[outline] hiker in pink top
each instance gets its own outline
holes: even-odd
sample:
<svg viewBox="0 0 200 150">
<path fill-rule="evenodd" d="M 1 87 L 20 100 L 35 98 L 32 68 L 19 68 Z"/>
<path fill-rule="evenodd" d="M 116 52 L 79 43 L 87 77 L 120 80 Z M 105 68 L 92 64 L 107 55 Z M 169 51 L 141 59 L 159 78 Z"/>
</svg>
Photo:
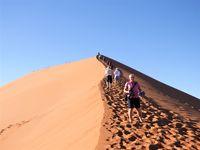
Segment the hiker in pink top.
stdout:
<svg viewBox="0 0 200 150">
<path fill-rule="evenodd" d="M 129 77 L 129 82 L 126 83 L 124 87 L 124 92 L 127 94 L 126 97 L 128 104 L 128 112 L 129 122 L 132 122 L 132 118 L 133 108 L 137 108 L 136 109 L 139 115 L 139 121 L 142 122 L 142 112 L 140 106 L 140 100 L 139 93 L 142 91 L 138 82 L 134 81 L 134 74 L 130 74 Z"/>
</svg>

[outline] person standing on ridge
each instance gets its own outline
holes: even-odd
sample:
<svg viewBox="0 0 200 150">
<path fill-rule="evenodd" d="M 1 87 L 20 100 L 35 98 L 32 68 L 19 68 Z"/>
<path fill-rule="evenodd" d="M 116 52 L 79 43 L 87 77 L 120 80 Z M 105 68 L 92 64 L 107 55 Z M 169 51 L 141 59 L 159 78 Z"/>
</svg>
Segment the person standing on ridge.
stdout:
<svg viewBox="0 0 200 150">
<path fill-rule="evenodd" d="M 134 81 L 134 74 L 130 74 L 129 77 L 129 81 L 127 82 L 126 83 L 124 87 L 124 92 L 127 94 L 126 97 L 128 104 L 128 115 L 130 124 L 132 122 L 132 118 L 133 108 L 136 108 L 137 111 L 139 116 L 139 121 L 142 122 L 142 112 L 140 106 L 140 100 L 139 93 L 142 91 L 138 82 Z"/>
<path fill-rule="evenodd" d="M 105 71 L 106 83 L 107 87 L 105 88 L 110 89 L 111 89 L 112 82 L 112 78 L 113 72 L 110 66 L 107 66 L 106 70 Z"/>
<path fill-rule="evenodd" d="M 101 55 L 99 51 L 96 57 L 99 61 L 101 59 Z"/>
</svg>

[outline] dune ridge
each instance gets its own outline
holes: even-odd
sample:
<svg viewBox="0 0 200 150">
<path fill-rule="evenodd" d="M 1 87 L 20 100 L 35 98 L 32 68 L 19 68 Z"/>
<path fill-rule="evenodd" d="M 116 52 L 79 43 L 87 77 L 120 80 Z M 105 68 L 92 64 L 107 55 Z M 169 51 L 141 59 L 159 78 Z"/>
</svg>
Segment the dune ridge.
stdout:
<svg viewBox="0 0 200 150">
<path fill-rule="evenodd" d="M 197 110 L 199 110 L 200 106 L 200 99 L 186 93 L 175 88 L 165 84 L 155 79 L 150 77 L 151 76 L 146 75 L 141 72 L 123 64 L 113 59 L 106 56 L 102 55 L 108 61 L 112 62 L 113 65 L 121 69 L 123 73 L 123 76 L 127 79 L 128 74 L 131 72 L 135 74 L 137 78 L 137 80 L 141 82 L 143 84 L 146 91 L 152 91 L 154 92 L 149 92 L 149 95 L 157 93 L 157 96 L 155 97 L 160 97 L 167 96 L 171 98 L 176 101 L 180 101 L 182 103 L 186 103 L 184 104 L 189 105 L 192 107 Z M 102 63 L 105 64 L 105 62 Z"/>
<path fill-rule="evenodd" d="M 105 114 L 103 121 L 103 125 L 101 129 L 101 134 L 99 142 L 97 149 L 149 149 L 153 150 L 158 149 L 186 149 L 195 149 L 197 150 L 200 146 L 200 124 L 199 120 L 200 116 L 199 109 L 199 101 L 195 98 L 180 91 L 170 87 L 145 75 L 114 60 L 102 55 L 100 60 L 104 66 L 109 62 L 114 68 L 116 67 L 120 68 L 123 72 L 123 76 L 119 84 L 113 86 L 110 91 L 106 90 L 105 80 L 102 80 L 102 96 L 104 101 L 105 109 Z M 141 85 L 147 94 L 141 99 L 144 123 L 139 123 L 136 113 L 135 111 L 134 115 L 134 123 L 128 123 L 127 108 L 127 103 L 124 99 L 123 88 L 129 73 L 135 73 L 136 79 Z M 181 97 L 188 104 L 182 103 L 181 99 L 176 99 Z M 169 92 L 175 92 L 170 94 Z"/>
<path fill-rule="evenodd" d="M 97 61 L 95 57 L 71 63 L 56 66 L 34 72 L 16 80 L 7 85 L 0 88 L 0 149 L 4 150 L 53 150 L 57 149 L 62 150 L 70 149 L 74 150 L 83 149 L 87 150 L 92 149 L 102 150 L 125 149 L 148 149 L 152 150 L 157 149 L 185 149 L 193 149 L 197 150 L 200 146 L 200 103 L 198 99 L 149 77 L 111 58 L 102 55 L 105 59 Z M 123 87 L 129 73 L 134 73 L 143 90 L 145 90 L 146 95 L 141 99 L 144 123 L 139 123 L 136 112 L 134 114 L 134 121 L 130 124 L 127 120 L 127 103 L 124 99 Z M 119 84 L 114 84 L 111 90 L 107 91 L 105 83 L 104 70 L 108 60 L 114 67 L 118 67 L 123 73 L 122 79 Z"/>
<path fill-rule="evenodd" d="M 136 110 L 134 113 L 133 123 L 128 123 L 127 108 L 127 103 L 124 99 L 124 95 L 121 89 L 122 89 L 125 82 L 125 78 L 119 85 L 115 85 L 110 92 L 106 91 L 106 86 L 104 81 L 102 81 L 102 85 L 104 89 L 104 100 L 107 106 L 106 111 L 107 115 L 103 122 L 103 128 L 101 133 L 104 134 L 103 138 L 100 140 L 104 140 L 104 146 L 97 147 L 97 149 L 152 149 L 150 150 L 159 149 L 188 149 L 195 149 L 197 150 L 200 145 L 200 124 L 197 120 L 193 120 L 189 118 L 185 118 L 183 115 L 176 113 L 171 110 L 166 109 L 162 107 L 150 98 L 146 97 L 142 97 L 143 120 L 145 122 L 140 123 L 136 114 Z"/>
</svg>

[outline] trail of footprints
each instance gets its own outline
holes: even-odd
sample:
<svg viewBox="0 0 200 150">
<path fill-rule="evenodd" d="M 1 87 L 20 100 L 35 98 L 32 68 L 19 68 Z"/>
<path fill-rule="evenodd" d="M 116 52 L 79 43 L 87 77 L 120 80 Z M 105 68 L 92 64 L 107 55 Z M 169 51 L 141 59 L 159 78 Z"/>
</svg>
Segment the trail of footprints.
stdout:
<svg viewBox="0 0 200 150">
<path fill-rule="evenodd" d="M 128 149 L 133 150 L 137 149 L 139 150 L 148 149 L 152 150 L 157 149 L 167 149 L 171 150 L 182 149 L 191 149 L 197 150 L 200 146 L 200 129 L 195 121 L 182 118 L 180 115 L 168 110 L 162 108 L 155 103 L 152 99 L 147 97 L 143 98 L 141 103 L 144 123 L 139 123 L 136 112 L 134 112 L 133 123 L 128 123 L 127 108 L 127 103 L 124 99 L 123 90 L 125 79 L 122 79 L 118 85 L 114 85 L 110 91 L 107 91 L 106 88 L 105 81 L 102 81 L 102 84 L 104 91 L 105 100 L 112 112 L 112 114 L 109 119 L 111 120 L 104 123 L 104 127 L 106 128 L 107 132 L 110 132 L 112 136 L 111 137 L 107 137 L 106 141 L 109 143 L 106 147 L 107 150 Z"/>
<path fill-rule="evenodd" d="M 7 127 L 0 130 L 0 136 L 4 134 L 6 132 L 10 130 L 8 129 L 18 128 L 28 123 L 29 122 L 31 121 L 29 120 L 23 120 L 23 121 L 13 124 L 8 125 Z"/>
</svg>

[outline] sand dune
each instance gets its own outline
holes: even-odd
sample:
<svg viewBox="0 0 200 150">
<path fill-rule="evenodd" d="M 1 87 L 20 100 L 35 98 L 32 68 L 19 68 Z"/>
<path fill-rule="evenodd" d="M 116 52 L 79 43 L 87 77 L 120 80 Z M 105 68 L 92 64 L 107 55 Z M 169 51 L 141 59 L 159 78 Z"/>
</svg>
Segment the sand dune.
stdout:
<svg viewBox="0 0 200 150">
<path fill-rule="evenodd" d="M 34 72 L 11 83 L 0 88 L 0 150 L 80 150 L 84 150 L 95 149 L 99 150 L 138 149 L 151 149 L 149 150 L 161 149 L 174 150 L 179 149 L 183 150 L 192 149 L 197 150 L 200 146 L 200 100 L 194 97 L 162 83 L 143 74 L 110 58 L 104 57 L 108 60 L 116 67 L 120 68 L 123 72 L 123 76 L 119 84 L 115 84 L 109 92 L 105 89 L 104 69 L 104 65 L 106 65 L 106 61 L 99 61 L 95 58 L 91 58 L 72 63 L 60 65 Z M 139 123 L 136 112 L 135 111 L 133 124 L 128 122 L 127 109 L 127 103 L 124 99 L 123 87 L 127 79 L 128 73 L 135 73 L 136 79 L 147 94 L 141 99 L 144 123 Z"/>
<path fill-rule="evenodd" d="M 160 106 L 148 97 L 142 97 L 143 120 L 143 124 L 139 122 L 136 111 L 135 110 L 134 116 L 133 123 L 128 123 L 127 108 L 127 103 L 124 99 L 122 90 L 125 82 L 124 78 L 119 85 L 114 85 L 111 91 L 106 91 L 105 81 L 102 81 L 104 100 L 106 104 L 106 111 L 107 115 L 103 122 L 103 127 L 101 131 L 102 135 L 103 134 L 107 136 L 102 136 L 101 140 L 104 140 L 103 145 L 99 145 L 97 149 L 139 149 L 137 150 L 145 149 L 149 149 L 153 150 L 158 149 L 169 149 L 167 150 L 176 149 L 195 149 L 197 150 L 200 145 L 200 123 L 196 120 L 191 120 L 190 118 L 186 118 L 182 115 L 166 109 Z"/>
<path fill-rule="evenodd" d="M 102 80 L 102 96 L 105 103 L 105 114 L 103 121 L 103 125 L 101 129 L 101 134 L 99 142 L 100 143 L 97 147 L 98 150 L 105 149 L 139 149 L 137 150 L 146 149 L 154 150 L 159 149 L 169 149 L 167 150 L 176 149 L 193 149 L 197 150 L 200 146 L 200 115 L 199 111 L 200 101 L 196 98 L 166 85 L 122 64 L 118 62 L 105 56 L 106 61 L 101 61 L 105 66 L 105 62 L 110 61 L 113 66 L 120 68 L 123 72 L 123 77 L 120 82 L 120 84 L 114 85 L 110 91 L 106 90 L 105 80 Z M 128 122 L 127 109 L 127 103 L 124 99 L 123 88 L 126 81 L 129 73 L 135 73 L 137 82 L 138 80 L 147 94 L 141 99 L 143 116 L 144 122 L 141 124 L 138 120 L 137 114 L 135 111 L 133 124 Z M 186 106 L 184 102 L 188 102 Z"/>
<path fill-rule="evenodd" d="M 94 149 L 98 141 L 100 128 L 104 110 L 98 85 L 103 76 L 103 67 L 94 57 L 89 59 L 67 64 L 60 65 L 50 68 L 34 72 L 5 86 L 0 89 L 0 148 L 2 150 L 39 150 L 74 149 Z"/>
</svg>

